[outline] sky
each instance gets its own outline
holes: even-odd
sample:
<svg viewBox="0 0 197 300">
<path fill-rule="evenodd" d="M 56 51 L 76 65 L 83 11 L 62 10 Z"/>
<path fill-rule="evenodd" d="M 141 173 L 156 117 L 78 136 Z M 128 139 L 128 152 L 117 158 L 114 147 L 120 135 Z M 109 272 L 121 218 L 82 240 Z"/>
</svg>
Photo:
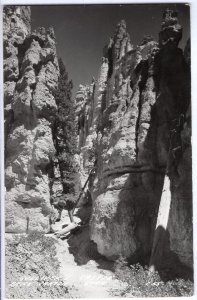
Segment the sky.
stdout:
<svg viewBox="0 0 197 300">
<path fill-rule="evenodd" d="M 130 35 L 131 41 L 134 46 L 138 45 L 142 40 L 144 35 L 148 34 L 153 36 L 157 40 L 160 29 L 163 11 L 168 7 L 174 9 L 178 12 L 179 23 L 183 26 L 183 38 L 179 45 L 183 49 L 190 34 L 190 19 L 189 6 L 184 4 L 171 4 L 144 4 L 110 5 L 46 5 L 35 6 L 33 4 L 31 8 L 32 16 L 32 30 L 40 26 L 47 27 L 53 26 L 55 32 L 57 44 L 57 50 L 58 56 L 62 58 L 68 72 L 70 78 L 73 82 L 73 97 L 81 84 L 87 84 L 91 83 L 92 76 L 97 78 L 101 62 L 103 48 L 108 43 L 109 39 L 114 33 L 116 25 L 120 20 L 125 19 L 127 26 L 127 30 Z"/>
</svg>

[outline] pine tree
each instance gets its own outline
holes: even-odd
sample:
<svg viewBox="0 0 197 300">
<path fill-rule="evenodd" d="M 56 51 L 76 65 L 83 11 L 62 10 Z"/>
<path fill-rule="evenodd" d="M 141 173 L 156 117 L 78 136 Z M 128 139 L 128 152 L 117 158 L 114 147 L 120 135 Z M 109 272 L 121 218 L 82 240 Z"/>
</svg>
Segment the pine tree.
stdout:
<svg viewBox="0 0 197 300">
<path fill-rule="evenodd" d="M 60 74 L 59 78 L 58 87 L 55 93 L 55 98 L 58 109 L 56 115 L 54 127 L 54 142 L 56 149 L 56 153 L 57 159 L 59 166 L 62 186 L 63 188 L 63 192 L 59 197 L 59 201 L 60 205 L 69 210 L 71 210 L 76 200 L 76 190 L 78 175 L 76 164 L 74 161 L 74 155 L 76 154 L 77 146 L 77 139 L 75 117 L 75 104 L 72 98 L 72 93 L 71 93 L 73 86 L 72 81 L 68 79 L 68 74 L 64 65 L 62 59 L 59 59 L 59 64 Z"/>
</svg>

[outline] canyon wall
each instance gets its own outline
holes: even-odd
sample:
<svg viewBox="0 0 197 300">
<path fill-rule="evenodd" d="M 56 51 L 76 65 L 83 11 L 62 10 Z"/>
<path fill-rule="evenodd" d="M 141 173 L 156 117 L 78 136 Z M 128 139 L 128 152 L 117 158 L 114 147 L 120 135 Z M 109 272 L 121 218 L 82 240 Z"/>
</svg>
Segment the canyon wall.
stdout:
<svg viewBox="0 0 197 300">
<path fill-rule="evenodd" d="M 90 237 L 97 245 L 99 253 L 114 261 L 121 255 L 129 258 L 131 262 L 141 261 L 147 263 L 152 252 L 154 262 L 159 268 L 160 256 L 154 257 L 154 252 L 173 257 L 182 264 L 192 267 L 192 187 L 190 85 L 190 41 L 183 52 L 178 46 L 182 36 L 182 28 L 178 21 L 177 13 L 166 9 L 163 16 L 158 42 L 150 36 L 145 36 L 138 47 L 133 47 L 124 19 L 118 24 L 114 35 L 104 49 L 98 79 L 93 78 L 90 85 L 80 85 L 76 98 L 76 114 L 78 125 L 78 140 L 79 160 L 81 171 L 81 182 L 83 186 L 94 165 L 95 169 L 90 179 L 87 193 L 92 202 L 90 225 Z M 47 232 L 49 228 L 49 216 L 51 211 L 50 196 L 54 189 L 58 189 L 58 184 L 53 178 L 59 176 L 58 170 L 54 169 L 56 151 L 52 134 L 57 108 L 54 96 L 58 83 L 59 71 L 54 33 L 52 28 L 47 29 L 41 28 L 31 32 L 31 15 L 30 8 L 26 6 L 4 6 L 4 97 L 5 119 L 5 138 L 6 232 L 25 232 L 35 230 Z M 158 235 L 161 240 L 154 246 Z"/>
<path fill-rule="evenodd" d="M 31 14 L 30 7 L 24 6 L 5 6 L 3 14 L 4 28 L 4 95 L 5 117 L 5 174 L 6 196 L 5 203 L 6 217 L 6 232 L 25 232 L 34 230 L 47 231 L 49 226 L 49 214 L 51 209 L 50 200 L 50 184 L 49 173 L 51 161 L 55 153 L 55 149 L 52 136 L 52 128 L 55 115 L 57 108 L 53 94 L 57 86 L 59 70 L 56 52 L 55 38 L 54 33 L 52 28 L 47 29 L 43 28 L 31 32 Z"/>
<path fill-rule="evenodd" d="M 76 96 L 79 131 L 79 143 L 82 173 L 87 175 L 96 160 L 96 167 L 95 174 L 89 185 L 89 191 L 92 197 L 91 238 L 97 245 L 98 250 L 102 255 L 114 260 L 120 255 L 127 257 L 133 262 L 149 260 L 154 237 L 160 201 L 165 190 L 164 179 L 166 175 L 170 178 L 169 192 L 171 204 L 170 210 L 167 214 L 167 228 L 156 228 L 165 232 L 165 242 L 162 242 L 166 255 L 173 252 L 181 263 L 192 266 L 192 201 L 191 152 L 190 137 L 191 133 L 190 106 L 190 73 L 189 42 L 184 53 L 178 46 L 182 36 L 182 27 L 178 22 L 177 13 L 167 9 L 163 15 L 158 43 L 150 36 L 145 36 L 140 45 L 134 49 L 130 40 L 125 21 L 121 21 L 117 26 L 115 34 L 103 51 L 102 63 L 98 79 L 89 86 L 81 86 Z M 162 214 L 166 214 L 165 208 Z"/>
</svg>

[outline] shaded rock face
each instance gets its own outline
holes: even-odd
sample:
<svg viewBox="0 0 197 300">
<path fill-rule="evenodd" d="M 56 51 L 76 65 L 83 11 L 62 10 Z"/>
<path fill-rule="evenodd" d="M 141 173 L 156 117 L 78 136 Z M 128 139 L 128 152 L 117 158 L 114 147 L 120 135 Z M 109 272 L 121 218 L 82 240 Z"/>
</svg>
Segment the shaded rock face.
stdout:
<svg viewBox="0 0 197 300">
<path fill-rule="evenodd" d="M 5 156 L 6 160 L 5 165 L 6 201 L 5 205 L 6 209 L 6 232 L 22 232 L 34 230 L 34 229 L 42 231 L 48 230 L 48 217 L 50 209 L 50 198 L 49 177 L 48 172 L 50 164 L 55 152 L 52 136 L 52 128 L 54 117 L 56 110 L 56 105 L 53 93 L 57 86 L 59 70 L 56 53 L 55 39 L 53 29 L 49 28 L 48 30 L 41 28 L 31 34 L 30 21 L 30 8 L 26 6 L 5 6 L 4 11 L 4 88 L 5 95 L 4 99 L 5 109 Z"/>
<path fill-rule="evenodd" d="M 185 118 L 181 115 L 176 126 L 171 140 L 172 142 L 173 149 L 169 156 L 170 164 L 169 176 L 171 181 L 171 190 L 172 196 L 171 203 L 172 201 L 168 225 L 170 248 L 178 257 L 181 263 L 192 268 L 193 266 L 193 244 L 192 220 L 193 216 L 192 211 L 192 160 L 191 137 L 191 106 L 189 105 L 185 114 Z M 189 40 L 184 51 L 186 56 L 185 58 L 188 63 L 188 68 L 190 68 L 190 53 L 188 50 L 189 44 Z M 190 96 L 190 79 L 187 86 L 188 92 L 188 96 Z"/>
<path fill-rule="evenodd" d="M 164 13 L 158 44 L 149 36 L 145 37 L 140 45 L 135 50 L 131 44 L 125 22 L 121 21 L 118 25 L 114 36 L 105 48 L 98 80 L 94 84 L 94 90 L 89 87 L 81 87 L 76 98 L 81 100 L 78 109 L 78 115 L 83 122 L 79 123 L 79 132 L 83 132 L 83 143 L 80 142 L 82 167 L 85 173 L 89 172 L 92 161 L 97 160 L 95 175 L 92 179 L 89 186 L 93 204 L 91 220 L 91 238 L 97 245 L 99 252 L 110 259 L 116 259 L 120 254 L 134 261 L 144 261 L 150 257 L 159 205 L 162 194 L 164 178 L 169 160 L 171 165 L 170 172 L 172 203 L 169 219 L 168 231 L 170 235 L 170 251 L 176 253 L 182 262 L 191 266 L 192 262 L 192 224 L 191 159 L 190 130 L 187 112 L 190 101 L 190 66 L 178 44 L 181 38 L 182 29 L 178 22 L 176 13 L 168 10 Z M 94 158 L 87 155 L 89 150 L 93 151 Z M 175 128 L 177 132 L 172 139 L 172 132 Z M 91 90 L 90 96 L 86 93 L 87 89 Z M 173 150 L 181 145 L 181 150 Z M 179 246 L 184 239 L 184 247 Z M 181 127 L 180 122 L 184 123 L 184 128 Z M 175 126 L 173 122 L 180 125 Z M 189 53 L 188 49 L 185 53 Z"/>
</svg>

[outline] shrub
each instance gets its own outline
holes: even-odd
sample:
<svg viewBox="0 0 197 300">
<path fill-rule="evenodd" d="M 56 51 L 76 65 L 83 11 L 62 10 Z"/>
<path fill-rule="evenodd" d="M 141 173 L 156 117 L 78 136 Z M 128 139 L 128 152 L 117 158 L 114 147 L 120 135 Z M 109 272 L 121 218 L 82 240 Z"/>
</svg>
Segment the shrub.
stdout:
<svg viewBox="0 0 197 300">
<path fill-rule="evenodd" d="M 119 295 L 122 297 L 160 297 L 189 296 L 193 296 L 193 284 L 190 280 L 178 279 L 165 282 L 162 281 L 158 272 L 149 272 L 148 267 L 142 267 L 139 263 L 134 265 L 129 265 L 124 257 L 120 257 L 115 263 L 115 276 L 120 280 L 127 283 L 127 288 Z"/>
<path fill-rule="evenodd" d="M 56 247 L 55 245 L 56 241 L 51 237 L 47 237 L 40 233 L 36 232 L 33 232 L 28 235 L 15 237 L 14 240 L 8 242 L 6 246 L 6 297 L 9 298 L 69 298 L 68 288 L 64 286 L 63 280 L 61 280 L 59 272 L 59 264 L 57 258 L 55 257 L 56 253 Z"/>
</svg>

